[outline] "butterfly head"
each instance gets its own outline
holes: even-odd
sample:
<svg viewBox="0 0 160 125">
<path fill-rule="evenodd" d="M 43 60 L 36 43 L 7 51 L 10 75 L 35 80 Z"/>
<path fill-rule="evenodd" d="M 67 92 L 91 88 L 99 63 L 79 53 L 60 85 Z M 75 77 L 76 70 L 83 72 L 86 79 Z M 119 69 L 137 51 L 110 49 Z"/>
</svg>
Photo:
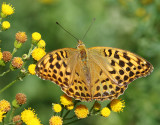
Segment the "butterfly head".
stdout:
<svg viewBox="0 0 160 125">
<path fill-rule="evenodd" d="M 77 49 L 82 50 L 86 48 L 84 44 L 80 39 L 78 42 Z"/>
</svg>

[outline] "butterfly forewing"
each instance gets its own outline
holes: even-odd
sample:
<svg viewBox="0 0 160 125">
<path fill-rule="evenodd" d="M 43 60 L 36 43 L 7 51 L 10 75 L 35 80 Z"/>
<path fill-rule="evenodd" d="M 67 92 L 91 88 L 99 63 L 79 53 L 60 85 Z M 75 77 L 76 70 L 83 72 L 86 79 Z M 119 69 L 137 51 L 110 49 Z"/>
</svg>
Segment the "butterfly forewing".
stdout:
<svg viewBox="0 0 160 125">
<path fill-rule="evenodd" d="M 127 85 L 134 80 L 140 77 L 146 76 L 147 75 L 151 73 L 153 69 L 153 66 L 147 61 L 141 57 L 128 51 L 127 51 L 120 49 L 108 47 L 92 47 L 94 48 L 89 48 L 88 51 L 90 53 L 91 57 L 101 68 L 106 74 L 109 78 L 113 84 L 116 84 L 120 86 L 124 86 Z"/>
</svg>

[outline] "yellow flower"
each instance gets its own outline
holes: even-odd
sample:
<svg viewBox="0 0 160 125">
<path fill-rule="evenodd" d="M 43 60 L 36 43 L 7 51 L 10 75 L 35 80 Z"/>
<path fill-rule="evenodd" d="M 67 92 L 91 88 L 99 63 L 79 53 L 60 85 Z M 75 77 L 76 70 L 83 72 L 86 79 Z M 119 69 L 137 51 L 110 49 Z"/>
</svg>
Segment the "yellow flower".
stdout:
<svg viewBox="0 0 160 125">
<path fill-rule="evenodd" d="M 13 14 L 14 12 L 14 7 L 13 9 L 12 5 L 4 3 L 3 2 L 1 10 L 3 14 L 7 16 Z"/>
<path fill-rule="evenodd" d="M 49 125 L 62 125 L 63 122 L 61 117 L 59 116 L 52 116 L 49 121 Z"/>
<path fill-rule="evenodd" d="M 15 68 L 21 68 L 23 64 L 23 61 L 21 57 L 14 57 L 12 61 L 12 66 Z"/>
<path fill-rule="evenodd" d="M 32 111 L 30 107 L 29 109 L 25 109 L 22 113 L 21 111 L 21 117 L 22 121 L 28 125 L 41 125 L 40 121 L 37 117 L 37 116 L 34 111 L 33 109 Z"/>
<path fill-rule="evenodd" d="M 27 36 L 25 32 L 18 32 L 18 34 L 17 32 L 15 36 L 17 41 L 21 43 L 23 43 L 27 41 Z"/>
<path fill-rule="evenodd" d="M 37 45 L 39 48 L 45 48 L 46 44 L 44 40 L 40 40 Z"/>
<path fill-rule="evenodd" d="M 39 61 L 45 54 L 46 56 L 46 51 L 45 53 L 44 49 L 40 48 L 36 48 L 32 51 L 32 55 L 33 59 L 36 59 L 34 60 Z"/>
<path fill-rule="evenodd" d="M 105 117 L 108 117 L 109 116 L 111 112 L 109 108 L 108 107 L 104 107 L 101 111 L 101 115 Z"/>
<path fill-rule="evenodd" d="M 65 106 L 69 105 L 73 105 L 72 98 L 66 95 L 66 94 L 62 94 L 64 95 L 60 96 L 60 100 L 61 104 Z"/>
<path fill-rule="evenodd" d="M 35 33 L 32 33 L 32 40 L 35 41 L 39 41 L 41 38 L 41 34 L 37 32 L 33 32 Z"/>
<path fill-rule="evenodd" d="M 114 99 L 110 102 L 110 106 L 112 111 L 117 112 L 123 111 L 124 106 L 125 108 L 125 103 L 123 99 L 121 102 L 121 99 Z"/>
<path fill-rule="evenodd" d="M 99 109 L 100 111 L 101 105 L 101 104 L 97 102 L 95 102 L 94 106 L 94 110 L 98 111 Z"/>
<path fill-rule="evenodd" d="M 5 116 L 5 114 L 4 116 L 5 112 L 0 110 L 0 122 L 2 122 L 2 121 Z"/>
<path fill-rule="evenodd" d="M 29 109 L 25 109 L 22 113 L 21 111 L 21 119 L 24 121 L 22 122 L 28 123 L 31 119 L 35 117 L 35 113 L 33 109 L 32 111 L 30 107 Z"/>
<path fill-rule="evenodd" d="M 31 119 L 27 124 L 28 125 L 42 125 L 39 119 L 35 117 Z"/>
<path fill-rule="evenodd" d="M 89 112 L 88 108 L 84 105 L 81 104 L 77 106 L 74 112 L 75 112 L 75 114 L 78 118 L 78 119 L 82 118 L 86 118 L 88 116 Z"/>
<path fill-rule="evenodd" d="M 0 111 L 2 111 L 7 113 L 11 108 L 11 106 L 9 102 L 3 99 L 3 100 L 0 101 Z"/>
<path fill-rule="evenodd" d="M 53 104 L 53 107 L 52 107 L 54 111 L 58 113 L 59 112 L 61 112 L 62 108 L 60 104 Z"/>
<path fill-rule="evenodd" d="M 74 107 L 73 103 L 72 105 L 67 105 L 66 107 L 68 110 L 72 110 Z"/>
<path fill-rule="evenodd" d="M 7 21 L 3 21 L 2 24 L 2 29 L 5 30 L 9 29 L 10 27 L 10 23 Z"/>
<path fill-rule="evenodd" d="M 135 13 L 137 15 L 135 16 L 141 17 L 145 16 L 147 12 L 146 11 L 144 8 L 138 8 Z"/>
<path fill-rule="evenodd" d="M 35 71 L 36 65 L 34 64 L 30 64 L 28 68 L 29 73 L 33 75 L 35 75 Z"/>
</svg>

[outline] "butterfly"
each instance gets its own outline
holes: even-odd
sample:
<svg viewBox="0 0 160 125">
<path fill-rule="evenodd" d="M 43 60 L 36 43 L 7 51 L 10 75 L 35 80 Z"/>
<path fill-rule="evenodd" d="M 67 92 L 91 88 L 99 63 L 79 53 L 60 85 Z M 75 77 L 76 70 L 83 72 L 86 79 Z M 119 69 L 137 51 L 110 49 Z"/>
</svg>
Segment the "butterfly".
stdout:
<svg viewBox="0 0 160 125">
<path fill-rule="evenodd" d="M 36 73 L 40 78 L 51 81 L 55 83 L 61 87 L 62 91 L 66 93 L 67 95 L 76 99 L 77 100 L 86 101 L 99 100 L 101 101 L 106 100 L 110 100 L 118 98 L 127 88 L 129 83 L 136 79 L 140 77 L 144 77 L 148 75 L 152 72 L 153 68 L 152 64 L 147 61 L 141 57 L 128 51 L 116 48 L 106 47 L 93 47 L 87 49 L 81 40 L 79 40 L 77 48 L 66 48 L 55 50 L 47 54 L 37 63 L 36 68 Z"/>
</svg>

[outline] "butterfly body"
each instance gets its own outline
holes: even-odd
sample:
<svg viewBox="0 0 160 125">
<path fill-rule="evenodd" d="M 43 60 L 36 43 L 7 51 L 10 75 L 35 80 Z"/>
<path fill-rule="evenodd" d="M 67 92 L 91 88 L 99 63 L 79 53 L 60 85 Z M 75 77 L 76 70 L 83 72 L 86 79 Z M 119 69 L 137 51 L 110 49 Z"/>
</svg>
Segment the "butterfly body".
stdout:
<svg viewBox="0 0 160 125">
<path fill-rule="evenodd" d="M 50 80 L 59 85 L 64 92 L 69 96 L 73 97 L 76 99 L 84 101 L 90 101 L 94 99 L 97 100 L 104 100 L 108 99 L 110 100 L 116 98 L 124 92 L 128 86 L 128 84 L 139 77 L 143 77 L 151 73 L 154 67 L 147 61 L 141 57 L 128 51 L 116 48 L 106 47 L 98 47 L 86 48 L 82 41 L 79 40 L 78 43 L 77 49 L 71 48 L 65 48 L 53 51 L 44 56 L 37 64 L 36 69 L 36 74 L 43 79 Z"/>
</svg>

